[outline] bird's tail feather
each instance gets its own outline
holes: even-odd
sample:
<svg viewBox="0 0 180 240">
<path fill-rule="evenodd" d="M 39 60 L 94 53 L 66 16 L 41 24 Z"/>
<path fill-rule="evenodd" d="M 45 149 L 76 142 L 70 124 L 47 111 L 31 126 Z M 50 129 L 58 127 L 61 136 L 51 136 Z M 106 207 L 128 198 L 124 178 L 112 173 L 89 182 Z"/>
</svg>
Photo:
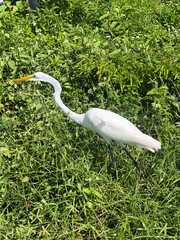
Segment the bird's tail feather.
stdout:
<svg viewBox="0 0 180 240">
<path fill-rule="evenodd" d="M 140 148 L 144 148 L 149 150 L 149 151 L 153 152 L 153 153 L 161 148 L 161 143 L 157 140 L 153 138 L 152 137 L 145 134 L 143 134 L 140 136 L 138 136 L 140 134 L 137 134 L 137 137 L 136 141 L 133 143 L 131 144 L 135 145 Z"/>
</svg>

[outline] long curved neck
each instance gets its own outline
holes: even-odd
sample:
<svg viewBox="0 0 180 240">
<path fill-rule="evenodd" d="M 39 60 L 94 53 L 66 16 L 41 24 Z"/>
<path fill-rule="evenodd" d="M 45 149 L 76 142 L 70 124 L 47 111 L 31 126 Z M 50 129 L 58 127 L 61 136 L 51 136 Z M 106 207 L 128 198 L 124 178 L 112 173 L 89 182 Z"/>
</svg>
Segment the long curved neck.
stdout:
<svg viewBox="0 0 180 240">
<path fill-rule="evenodd" d="M 84 115 L 86 114 L 78 114 L 72 111 L 66 106 L 65 106 L 60 97 L 61 92 L 59 91 L 55 91 L 54 94 L 54 98 L 57 104 L 62 110 L 64 112 L 74 121 L 79 124 L 83 124 L 84 119 Z"/>
</svg>

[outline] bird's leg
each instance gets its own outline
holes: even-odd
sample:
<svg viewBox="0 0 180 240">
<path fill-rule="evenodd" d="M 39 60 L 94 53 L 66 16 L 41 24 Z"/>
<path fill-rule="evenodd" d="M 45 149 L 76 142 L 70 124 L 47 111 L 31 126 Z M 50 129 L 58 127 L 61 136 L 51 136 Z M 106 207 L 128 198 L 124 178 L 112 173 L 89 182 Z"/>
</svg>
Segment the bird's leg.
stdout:
<svg viewBox="0 0 180 240">
<path fill-rule="evenodd" d="M 127 150 L 123 144 L 121 144 L 121 146 L 125 151 L 127 154 L 132 160 L 134 164 L 140 173 L 140 169 L 138 164 L 137 161 L 134 160 L 134 159 Z"/>
<path fill-rule="evenodd" d="M 109 143 L 108 146 L 111 157 L 112 162 L 111 163 L 108 167 L 109 169 L 113 166 L 115 165 L 115 161 L 113 155 L 112 149 L 111 148 Z"/>
</svg>

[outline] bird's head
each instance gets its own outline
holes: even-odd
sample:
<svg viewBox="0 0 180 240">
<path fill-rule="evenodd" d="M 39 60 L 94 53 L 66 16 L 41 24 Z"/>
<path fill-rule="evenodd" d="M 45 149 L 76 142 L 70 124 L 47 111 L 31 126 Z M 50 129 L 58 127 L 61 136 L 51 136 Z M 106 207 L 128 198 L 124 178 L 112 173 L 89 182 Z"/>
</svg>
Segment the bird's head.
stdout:
<svg viewBox="0 0 180 240">
<path fill-rule="evenodd" d="M 35 74 L 24 77 L 14 80 L 14 82 L 25 81 L 38 81 L 47 82 L 51 84 L 54 88 L 57 93 L 58 90 L 59 94 L 62 90 L 60 84 L 56 79 L 49 75 L 42 72 L 36 72 Z"/>
</svg>

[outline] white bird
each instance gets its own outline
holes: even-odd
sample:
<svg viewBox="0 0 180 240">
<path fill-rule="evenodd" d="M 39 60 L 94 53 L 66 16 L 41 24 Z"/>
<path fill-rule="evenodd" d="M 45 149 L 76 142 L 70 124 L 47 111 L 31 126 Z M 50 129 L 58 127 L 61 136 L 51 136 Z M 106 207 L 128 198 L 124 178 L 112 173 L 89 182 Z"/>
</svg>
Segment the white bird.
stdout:
<svg viewBox="0 0 180 240">
<path fill-rule="evenodd" d="M 115 113 L 110 111 L 97 108 L 92 108 L 85 113 L 81 114 L 78 114 L 72 111 L 66 106 L 65 106 L 60 97 L 62 89 L 60 83 L 55 79 L 49 75 L 41 72 L 38 72 L 32 75 L 14 80 L 15 82 L 22 81 L 37 81 L 48 82 L 53 86 L 55 91 L 53 95 L 56 103 L 71 119 L 77 123 L 82 125 L 95 132 L 102 136 L 108 145 L 112 161 L 111 166 L 115 164 L 111 147 L 110 146 L 110 140 L 113 140 L 122 147 L 131 158 L 136 167 L 140 171 L 139 167 L 137 163 L 129 153 L 123 144 L 131 144 L 140 148 L 148 149 L 149 151 L 154 152 L 161 148 L 161 143 L 150 136 L 143 133 L 133 124 L 125 118 Z"/>
</svg>

